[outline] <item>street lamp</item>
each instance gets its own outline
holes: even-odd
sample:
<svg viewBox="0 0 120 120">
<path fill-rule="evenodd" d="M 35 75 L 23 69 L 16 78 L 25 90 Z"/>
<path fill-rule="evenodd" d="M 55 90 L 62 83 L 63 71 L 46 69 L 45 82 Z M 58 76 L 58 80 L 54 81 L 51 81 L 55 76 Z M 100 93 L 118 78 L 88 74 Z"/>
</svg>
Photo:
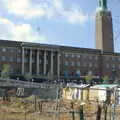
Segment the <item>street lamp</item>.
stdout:
<svg viewBox="0 0 120 120">
<path fill-rule="evenodd" d="M 34 79 L 32 79 L 32 84 L 34 81 Z"/>
<path fill-rule="evenodd" d="M 17 81 L 19 81 L 19 77 L 17 77 Z"/>
</svg>

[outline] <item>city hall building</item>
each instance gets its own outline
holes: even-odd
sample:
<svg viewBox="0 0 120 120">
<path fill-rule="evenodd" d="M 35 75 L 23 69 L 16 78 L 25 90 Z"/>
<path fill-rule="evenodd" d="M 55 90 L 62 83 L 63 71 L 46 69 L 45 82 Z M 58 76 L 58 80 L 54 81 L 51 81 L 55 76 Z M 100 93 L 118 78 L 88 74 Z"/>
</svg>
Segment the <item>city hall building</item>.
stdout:
<svg viewBox="0 0 120 120">
<path fill-rule="evenodd" d="M 18 74 L 25 75 L 26 73 L 30 73 L 34 76 L 46 77 L 54 79 L 59 77 L 60 78 L 73 78 L 83 76 L 87 76 L 85 75 L 91 74 L 96 77 L 109 76 L 110 80 L 112 77 L 114 72 L 116 77 L 119 78 L 120 62 L 120 53 L 115 53 L 114 51 L 113 36 L 113 29 L 111 12 L 107 9 L 107 0 L 99 0 L 98 9 L 97 7 L 96 16 L 96 49 L 83 48 L 64 46 L 53 45 L 34 43 L 24 42 L 5 40 L 0 40 L 0 71 L 4 70 L 3 69 L 3 65 L 8 63 L 9 67 L 9 73 L 12 74 Z"/>
</svg>

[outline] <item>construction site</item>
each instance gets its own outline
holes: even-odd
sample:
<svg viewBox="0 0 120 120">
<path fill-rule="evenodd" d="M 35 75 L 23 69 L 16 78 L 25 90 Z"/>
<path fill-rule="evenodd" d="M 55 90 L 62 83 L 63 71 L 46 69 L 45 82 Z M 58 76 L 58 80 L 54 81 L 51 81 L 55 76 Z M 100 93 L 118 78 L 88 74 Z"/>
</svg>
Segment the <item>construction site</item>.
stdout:
<svg viewBox="0 0 120 120">
<path fill-rule="evenodd" d="M 119 98 L 119 85 L 111 85 L 107 84 L 109 85 L 98 85 L 90 87 L 89 85 L 78 85 L 66 86 L 62 88 L 60 86 L 55 89 L 55 87 L 47 88 L 41 88 L 39 94 L 37 89 L 37 92 L 33 90 L 31 95 L 24 95 L 27 93 L 25 88 L 22 92 L 24 93 L 20 93 L 20 88 L 18 89 L 17 87 L 17 90 L 13 89 L 7 91 L 8 94 L 1 97 L 0 104 L 0 120 L 91 120 L 89 119 L 96 120 L 109 120 L 107 119 L 114 120 L 119 120 L 120 118 L 119 111 L 120 113 Z M 51 93 L 53 93 L 53 89 L 55 90 L 54 94 Z"/>
</svg>

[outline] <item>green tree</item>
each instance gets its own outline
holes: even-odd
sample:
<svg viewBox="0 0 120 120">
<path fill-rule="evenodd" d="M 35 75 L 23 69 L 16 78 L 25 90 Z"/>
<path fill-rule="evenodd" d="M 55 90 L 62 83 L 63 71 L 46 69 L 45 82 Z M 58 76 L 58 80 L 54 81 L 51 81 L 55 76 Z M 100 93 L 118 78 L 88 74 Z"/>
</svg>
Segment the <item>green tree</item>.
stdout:
<svg viewBox="0 0 120 120">
<path fill-rule="evenodd" d="M 24 75 L 24 76 L 27 81 L 31 81 L 30 80 L 32 77 L 31 73 L 29 71 L 28 73 Z"/>
<path fill-rule="evenodd" d="M 91 75 L 87 75 L 85 78 L 85 79 L 89 84 L 93 78 L 93 76 Z"/>
<path fill-rule="evenodd" d="M 1 72 L 1 77 L 4 78 L 8 78 L 9 76 L 9 65 L 7 64 L 3 64 L 3 68 Z"/>
<path fill-rule="evenodd" d="M 5 79 L 9 78 L 9 64 L 3 64 L 3 68 L 1 72 L 1 78 L 5 78 Z M 10 100 L 10 97 L 9 99 L 8 94 L 6 90 L 3 96 L 3 100 Z"/>
<path fill-rule="evenodd" d="M 106 75 L 102 77 L 102 82 L 105 82 L 110 78 Z"/>
</svg>

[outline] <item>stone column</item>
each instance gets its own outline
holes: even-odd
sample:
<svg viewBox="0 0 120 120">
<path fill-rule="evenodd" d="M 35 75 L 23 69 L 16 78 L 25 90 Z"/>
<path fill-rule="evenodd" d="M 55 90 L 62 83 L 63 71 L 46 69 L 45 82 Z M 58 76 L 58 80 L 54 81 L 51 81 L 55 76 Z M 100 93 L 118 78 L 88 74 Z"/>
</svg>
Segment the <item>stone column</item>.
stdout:
<svg viewBox="0 0 120 120">
<path fill-rule="evenodd" d="M 57 56 L 57 74 L 59 80 L 60 74 L 60 53 L 58 51 Z"/>
<path fill-rule="evenodd" d="M 44 75 L 46 75 L 46 49 L 44 52 L 44 70 L 43 68 L 44 72 Z"/>
<path fill-rule="evenodd" d="M 51 69 L 50 67 L 51 76 L 53 76 L 53 51 L 51 51 Z"/>
<path fill-rule="evenodd" d="M 29 73 L 32 74 L 32 50 L 30 48 L 30 56 L 29 61 L 30 59 L 29 64 Z"/>
<path fill-rule="evenodd" d="M 36 66 L 37 64 L 36 68 L 37 68 L 36 74 L 39 75 L 39 48 L 37 51 L 37 57 L 36 61 L 37 59 L 37 63 Z"/>
<path fill-rule="evenodd" d="M 24 51 L 24 47 L 22 47 L 22 74 L 24 74 L 24 62 L 25 56 Z"/>
</svg>

